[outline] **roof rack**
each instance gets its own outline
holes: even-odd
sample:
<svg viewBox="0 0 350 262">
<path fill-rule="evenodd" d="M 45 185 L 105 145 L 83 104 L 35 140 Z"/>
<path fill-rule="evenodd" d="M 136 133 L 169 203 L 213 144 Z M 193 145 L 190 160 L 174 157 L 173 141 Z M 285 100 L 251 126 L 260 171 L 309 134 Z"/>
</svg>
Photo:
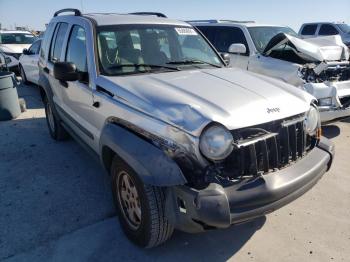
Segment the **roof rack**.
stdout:
<svg viewBox="0 0 350 262">
<path fill-rule="evenodd" d="M 255 23 L 255 21 L 246 21 L 230 20 L 222 20 L 213 19 L 209 20 L 193 20 L 187 21 L 185 22 L 194 23 Z"/>
<path fill-rule="evenodd" d="M 130 13 L 128 14 L 135 15 L 144 15 L 148 16 L 147 15 L 160 17 L 167 18 L 167 16 L 165 14 L 157 12 L 132 12 L 134 13 Z"/>
<path fill-rule="evenodd" d="M 54 14 L 54 18 L 55 17 L 62 13 L 67 12 L 74 12 L 74 15 L 77 16 L 81 16 L 82 14 L 80 10 L 79 9 L 69 8 L 65 8 L 67 9 L 62 9 L 58 11 L 57 10 Z"/>
</svg>

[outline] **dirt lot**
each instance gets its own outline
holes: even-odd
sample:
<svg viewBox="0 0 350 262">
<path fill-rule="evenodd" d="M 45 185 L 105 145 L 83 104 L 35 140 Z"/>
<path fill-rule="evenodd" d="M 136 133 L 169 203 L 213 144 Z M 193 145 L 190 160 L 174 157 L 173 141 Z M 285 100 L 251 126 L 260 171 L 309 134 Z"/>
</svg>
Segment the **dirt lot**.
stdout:
<svg viewBox="0 0 350 262">
<path fill-rule="evenodd" d="M 336 157 L 333 167 L 314 188 L 299 199 L 274 213 L 249 223 L 222 230 L 193 235 L 176 231 L 171 240 L 158 248 L 151 250 L 142 250 L 130 244 L 123 234 L 115 216 L 108 178 L 98 163 L 73 140 L 61 143 L 50 140 L 38 91 L 35 86 L 21 86 L 19 90 L 20 95 L 26 99 L 29 110 L 14 121 L 0 122 L 0 260 L 17 261 L 108 261 L 116 260 L 165 261 L 224 261 L 228 260 L 241 261 L 349 261 L 350 253 L 350 120 L 346 120 L 324 128 L 324 134 L 336 144 Z"/>
</svg>

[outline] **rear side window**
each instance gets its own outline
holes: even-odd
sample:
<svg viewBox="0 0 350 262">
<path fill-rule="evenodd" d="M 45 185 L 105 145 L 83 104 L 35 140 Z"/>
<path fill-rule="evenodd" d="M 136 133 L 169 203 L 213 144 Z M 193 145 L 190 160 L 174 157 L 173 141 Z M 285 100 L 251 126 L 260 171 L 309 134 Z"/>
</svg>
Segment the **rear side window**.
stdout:
<svg viewBox="0 0 350 262">
<path fill-rule="evenodd" d="M 319 31 L 319 35 L 326 35 L 324 36 L 331 35 L 337 35 L 338 33 L 337 29 L 332 25 L 328 24 L 324 24 L 322 25 L 321 26 L 321 27 Z"/>
<path fill-rule="evenodd" d="M 86 42 L 86 36 L 84 28 L 80 26 L 76 25 L 74 25 L 71 32 L 67 47 L 66 60 L 68 62 L 73 62 L 76 66 L 77 70 L 81 72 L 87 72 L 87 63 Z"/>
<path fill-rule="evenodd" d="M 301 35 L 314 35 L 316 32 L 317 28 L 317 24 L 308 24 L 310 25 L 305 25 L 302 30 L 301 33 Z"/>
<path fill-rule="evenodd" d="M 63 45 L 65 37 L 67 31 L 68 25 L 67 23 L 59 23 L 56 27 L 56 28 L 52 43 L 51 44 L 49 61 L 54 62 L 60 61 L 61 53 L 62 53 Z"/>
</svg>

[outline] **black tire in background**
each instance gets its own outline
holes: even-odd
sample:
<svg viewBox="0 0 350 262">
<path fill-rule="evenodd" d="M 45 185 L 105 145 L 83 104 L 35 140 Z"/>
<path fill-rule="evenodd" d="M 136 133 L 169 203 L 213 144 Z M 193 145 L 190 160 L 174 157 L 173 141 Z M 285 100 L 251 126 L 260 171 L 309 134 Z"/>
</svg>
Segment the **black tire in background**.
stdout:
<svg viewBox="0 0 350 262">
<path fill-rule="evenodd" d="M 66 140 L 69 136 L 67 132 L 64 128 L 59 120 L 58 116 L 55 113 L 50 102 L 49 101 L 45 95 L 43 99 L 43 100 L 45 108 L 46 120 L 51 137 L 55 140 L 60 141 Z"/>
<path fill-rule="evenodd" d="M 149 248 L 157 246 L 169 239 L 174 231 L 174 226 L 167 220 L 165 213 L 165 190 L 164 188 L 147 185 L 143 183 L 135 172 L 123 161 L 119 157 L 115 156 L 112 163 L 111 169 L 112 187 L 114 200 L 117 210 L 120 223 L 125 234 L 132 242 L 142 247 Z M 141 210 L 141 218 L 140 223 L 136 226 L 131 224 L 126 214 L 125 207 L 121 201 L 121 191 L 119 190 L 121 175 L 125 176 L 126 173 L 134 185 L 139 197 L 139 202 Z"/>
</svg>

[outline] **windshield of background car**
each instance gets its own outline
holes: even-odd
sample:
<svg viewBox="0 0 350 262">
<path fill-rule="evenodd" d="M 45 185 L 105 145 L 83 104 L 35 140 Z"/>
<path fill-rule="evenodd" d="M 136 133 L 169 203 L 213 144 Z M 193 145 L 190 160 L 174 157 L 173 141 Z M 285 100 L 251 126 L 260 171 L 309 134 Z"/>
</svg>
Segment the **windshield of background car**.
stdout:
<svg viewBox="0 0 350 262">
<path fill-rule="evenodd" d="M 297 33 L 290 28 L 288 27 L 249 27 L 248 29 L 258 52 L 262 53 L 265 49 L 270 40 L 275 36 L 280 33 L 285 33 L 293 36 L 298 37 Z"/>
<path fill-rule="evenodd" d="M 30 34 L 20 33 L 1 33 L 0 36 L 0 44 L 31 44 L 37 39 L 34 35 Z"/>
<path fill-rule="evenodd" d="M 345 33 L 349 34 L 350 32 L 350 26 L 346 24 L 339 24 L 337 25 L 342 32 Z"/>
<path fill-rule="evenodd" d="M 190 68 L 201 68 L 220 67 L 225 66 L 217 54 L 201 35 L 196 32 L 192 27 L 187 27 L 172 25 L 119 25 L 117 26 L 102 26 L 98 28 L 97 39 L 98 53 L 101 73 L 105 75 L 115 75 L 132 74 L 178 70 L 184 70 Z"/>
</svg>

